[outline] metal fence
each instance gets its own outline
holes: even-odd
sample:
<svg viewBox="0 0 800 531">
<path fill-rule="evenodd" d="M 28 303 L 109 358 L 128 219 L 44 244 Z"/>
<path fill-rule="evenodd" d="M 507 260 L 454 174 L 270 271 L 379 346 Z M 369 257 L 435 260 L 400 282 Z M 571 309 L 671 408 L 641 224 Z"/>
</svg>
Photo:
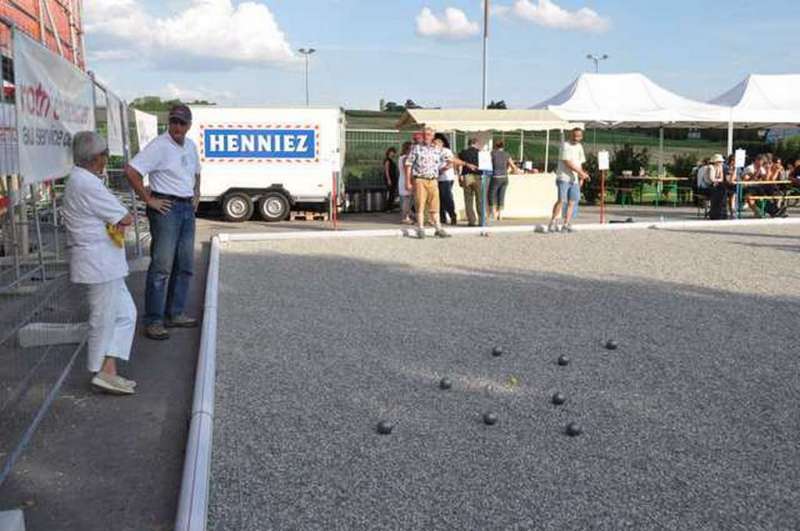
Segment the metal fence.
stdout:
<svg viewBox="0 0 800 531">
<path fill-rule="evenodd" d="M 3 70 L 3 88 L 0 98 L 0 487 L 8 476 L 37 427 L 60 392 L 63 383 L 75 363 L 81 363 L 88 312 L 82 287 L 69 282 L 69 255 L 66 235 L 60 214 L 65 182 L 63 178 L 29 186 L 18 173 L 17 129 L 13 85 L 13 71 Z M 136 223 L 126 236 L 126 250 L 130 259 L 144 256 L 143 243 L 147 238 L 147 226 L 142 205 L 135 197 L 119 169 L 130 151 L 126 148 L 124 158 L 113 160 L 119 168 L 109 170 L 107 185 L 133 213 Z M 103 108 L 106 103 L 106 89 L 95 82 L 97 130 L 106 131 Z M 6 58 L 4 64 L 10 64 L 13 54 L 10 32 L 1 32 L 0 54 Z M 125 146 L 129 146 L 130 130 L 124 130 Z"/>
</svg>

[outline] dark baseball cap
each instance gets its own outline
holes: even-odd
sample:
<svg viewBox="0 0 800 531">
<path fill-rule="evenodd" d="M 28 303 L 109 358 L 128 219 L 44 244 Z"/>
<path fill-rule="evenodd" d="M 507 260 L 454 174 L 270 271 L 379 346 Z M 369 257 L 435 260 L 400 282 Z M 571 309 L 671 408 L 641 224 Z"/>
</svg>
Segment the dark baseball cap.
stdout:
<svg viewBox="0 0 800 531">
<path fill-rule="evenodd" d="M 192 122 L 192 114 L 190 109 L 187 105 L 179 104 L 172 107 L 169 112 L 169 120 L 176 119 L 186 123 Z"/>
</svg>

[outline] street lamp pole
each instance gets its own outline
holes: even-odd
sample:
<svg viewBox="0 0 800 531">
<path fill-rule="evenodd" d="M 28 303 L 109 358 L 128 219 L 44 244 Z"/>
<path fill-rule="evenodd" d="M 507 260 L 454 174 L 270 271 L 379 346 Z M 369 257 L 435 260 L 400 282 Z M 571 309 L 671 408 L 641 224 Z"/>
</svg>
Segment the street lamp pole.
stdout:
<svg viewBox="0 0 800 531">
<path fill-rule="evenodd" d="M 484 23 L 483 42 L 482 65 L 482 109 L 487 109 L 488 78 L 487 76 L 488 70 L 488 54 L 487 56 L 488 48 L 490 0 L 484 0 Z"/>
<path fill-rule="evenodd" d="M 312 54 L 317 51 L 313 48 L 300 48 L 298 51 L 304 56 L 305 60 L 305 87 L 306 107 L 310 107 L 309 86 L 309 59 Z"/>
<path fill-rule="evenodd" d="M 609 56 L 606 54 L 600 55 L 588 54 L 586 58 L 594 62 L 595 69 L 595 73 L 599 73 L 599 65 L 600 61 L 603 61 L 609 59 Z"/>
</svg>

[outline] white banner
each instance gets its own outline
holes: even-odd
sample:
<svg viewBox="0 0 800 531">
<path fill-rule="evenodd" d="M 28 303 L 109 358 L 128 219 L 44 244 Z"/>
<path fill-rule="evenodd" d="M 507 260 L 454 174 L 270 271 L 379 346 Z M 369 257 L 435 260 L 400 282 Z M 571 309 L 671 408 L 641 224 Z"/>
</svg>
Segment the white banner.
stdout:
<svg viewBox="0 0 800 531">
<path fill-rule="evenodd" d="M 109 152 L 111 155 L 124 156 L 123 125 L 121 110 L 122 101 L 110 92 L 106 92 L 107 110 L 107 131 Z"/>
<path fill-rule="evenodd" d="M 140 151 L 158 136 L 158 124 L 156 116 L 138 110 L 134 110 L 134 114 L 136 123 L 138 142 Z"/>
<path fill-rule="evenodd" d="M 19 31 L 14 31 L 13 41 L 16 94 L 17 123 L 19 139 L 19 165 L 20 173 L 27 184 L 63 177 L 69 172 L 73 164 L 71 149 L 72 138 L 75 133 L 94 129 L 93 85 L 89 77 L 74 66 Z"/>
</svg>

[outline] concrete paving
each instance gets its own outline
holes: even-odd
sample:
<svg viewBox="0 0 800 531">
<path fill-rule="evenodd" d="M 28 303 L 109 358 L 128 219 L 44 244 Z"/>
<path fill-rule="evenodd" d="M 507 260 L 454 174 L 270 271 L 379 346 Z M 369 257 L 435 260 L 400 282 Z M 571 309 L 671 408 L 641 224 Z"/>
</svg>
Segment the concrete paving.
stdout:
<svg viewBox="0 0 800 531">
<path fill-rule="evenodd" d="M 800 274 L 796 271 L 800 233 L 793 227 L 674 230 L 477 237 L 419 241 L 407 238 L 228 243 L 221 264 L 216 418 L 210 529 L 792 529 L 800 522 L 799 391 L 795 325 L 800 317 Z M 378 436 L 374 427 L 382 418 L 396 423 L 392 435 Z M 571 439 L 563 431 L 570 420 L 583 424 L 585 434 Z M 487 410 L 499 414 L 499 424 L 488 428 L 480 419 Z M 568 403 L 559 407 L 549 403 L 553 391 L 564 392 Z M 445 375 L 454 381 L 453 389 L 443 392 L 436 384 Z M 621 344 L 615 352 L 602 348 L 609 337 Z M 554 362 L 562 353 L 573 360 L 566 368 Z M 501 358 L 490 355 L 495 344 L 505 348 Z"/>
<path fill-rule="evenodd" d="M 154 342 L 143 337 L 140 328 L 135 339 L 131 362 L 120 366 L 123 374 L 137 381 L 137 394 L 132 397 L 113 397 L 95 394 L 88 384 L 84 353 L 80 356 L 62 391 L 8 480 L 0 489 L 0 509 L 23 508 L 29 531 L 124 531 L 167 530 L 173 528 L 181 477 L 199 340 L 199 330 L 176 330 L 169 341 Z M 189 300 L 189 314 L 201 316 L 207 259 L 206 246 L 209 236 L 200 228 L 197 239 L 196 272 Z M 128 284 L 141 316 L 143 309 L 144 273 L 138 271 L 129 277 Z"/>
</svg>

